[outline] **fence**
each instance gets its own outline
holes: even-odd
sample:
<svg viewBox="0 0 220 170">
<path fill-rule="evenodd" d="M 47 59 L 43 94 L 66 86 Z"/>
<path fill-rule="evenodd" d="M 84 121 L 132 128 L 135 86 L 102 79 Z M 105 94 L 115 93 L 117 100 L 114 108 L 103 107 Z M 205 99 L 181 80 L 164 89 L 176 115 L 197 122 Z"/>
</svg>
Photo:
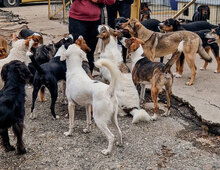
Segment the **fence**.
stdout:
<svg viewBox="0 0 220 170">
<path fill-rule="evenodd" d="M 132 17 L 140 18 L 138 17 L 143 15 L 139 14 L 140 10 L 139 9 L 140 4 L 147 3 L 148 7 L 150 10 L 150 17 L 162 21 L 172 17 L 176 14 L 176 12 L 182 9 L 190 0 L 134 0 L 134 2 L 132 12 Z M 196 11 L 198 11 L 199 6 L 203 5 L 207 5 L 209 9 L 210 13 L 208 17 L 207 16 L 207 21 L 213 24 L 219 24 L 220 22 L 220 0 L 195 0 L 197 1 L 193 4 L 181 14 L 178 18 L 179 19 L 192 20 L 193 16 Z M 63 21 L 68 24 L 68 15 L 71 2 L 71 0 L 49 0 L 48 3 L 48 15 L 50 19 L 58 19 Z M 105 18 L 107 14 L 105 10 Z"/>
</svg>

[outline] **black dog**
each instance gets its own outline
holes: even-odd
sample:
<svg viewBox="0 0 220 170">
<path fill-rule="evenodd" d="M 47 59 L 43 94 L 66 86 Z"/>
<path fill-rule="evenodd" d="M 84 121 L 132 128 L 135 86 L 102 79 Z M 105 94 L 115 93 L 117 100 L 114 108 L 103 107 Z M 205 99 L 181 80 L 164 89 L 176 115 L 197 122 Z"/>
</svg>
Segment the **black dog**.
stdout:
<svg viewBox="0 0 220 170">
<path fill-rule="evenodd" d="M 148 20 L 144 20 L 144 21 L 140 23 L 143 25 L 148 29 L 149 29 L 155 32 L 160 32 L 159 28 L 158 28 L 160 21 L 156 19 L 146 19 Z M 121 24 L 126 23 L 128 20 L 127 19 L 123 17 L 118 17 L 120 18 L 116 18 L 115 21 L 115 27 L 117 30 L 121 29 Z M 123 55 L 123 59 L 126 64 L 126 61 L 127 49 L 123 46 L 122 45 Z M 129 33 L 127 32 L 121 32 L 123 33 L 123 37 L 129 38 L 131 37 Z M 163 57 L 162 58 L 161 56 L 160 61 L 163 62 Z"/>
<path fill-rule="evenodd" d="M 206 21 L 210 19 L 210 8 L 206 5 L 200 5 L 197 9 L 197 10 L 194 14 L 192 18 L 193 23 L 195 21 Z"/>
<path fill-rule="evenodd" d="M 30 55 L 31 60 L 33 65 L 36 69 L 37 70 L 34 76 L 33 85 L 32 101 L 31 114 L 31 118 L 35 118 L 33 111 L 35 106 L 35 103 L 39 89 L 43 86 L 47 87 L 51 95 L 51 104 L 50 106 L 51 112 L 54 118 L 58 118 L 55 113 L 55 105 L 58 95 L 58 87 L 57 83 L 61 80 L 65 81 L 66 79 L 66 62 L 64 61 L 60 61 L 60 56 L 56 56 L 53 58 L 48 62 L 41 65 L 39 65 L 36 61 L 34 56 L 36 51 L 34 48 L 31 48 L 32 52 L 33 50 L 33 55 Z M 66 50 L 70 44 L 71 45 L 73 42 L 72 36 L 68 38 L 64 38 L 62 39 L 57 43 L 54 45 L 57 47 L 61 45 L 60 49 L 63 48 Z M 89 76 L 91 77 L 91 74 L 88 63 L 84 62 L 83 63 L 83 67 Z M 63 88 L 65 89 L 65 85 Z"/>
<path fill-rule="evenodd" d="M 6 151 L 12 151 L 16 149 L 11 145 L 9 139 L 8 130 L 12 125 L 13 131 L 14 133 L 17 138 L 17 150 L 18 154 L 22 154 L 26 153 L 26 150 L 22 139 L 23 131 L 23 127 L 25 112 L 24 103 L 25 105 L 25 86 L 26 82 L 30 79 L 31 75 L 31 74 L 27 66 L 22 62 L 17 60 L 14 60 L 9 63 L 4 65 L 2 69 L 1 75 L 3 80 L 5 83 L 3 88 L 0 92 L 0 135 L 2 139 L 2 143 Z"/>
<path fill-rule="evenodd" d="M 29 56 L 31 60 L 33 65 L 37 71 L 35 73 L 33 81 L 33 86 L 32 101 L 31 114 L 31 118 L 35 118 L 33 112 L 37 95 L 39 90 L 42 86 L 46 86 L 48 89 L 51 95 L 51 107 L 50 105 L 51 112 L 54 118 L 56 118 L 55 109 L 55 103 L 57 99 L 58 95 L 58 87 L 57 82 L 60 80 L 66 80 L 66 62 L 64 61 L 60 61 L 60 56 L 57 56 L 53 58 L 48 62 L 41 65 L 39 65 L 35 59 L 36 51 L 35 47 L 30 49 L 33 51 L 33 55 Z M 69 45 L 73 43 L 73 41 L 72 37 L 68 37 L 70 38 L 65 38 L 61 39 L 57 44 L 56 42 L 56 47 L 60 46 L 60 49 L 67 49 Z"/>
<path fill-rule="evenodd" d="M 161 29 L 166 32 L 177 31 L 182 30 L 186 30 L 194 32 L 199 35 L 203 43 L 203 47 L 204 47 L 207 53 L 209 53 L 210 49 L 212 51 L 219 65 L 219 51 L 219 47 L 217 43 L 212 43 L 211 45 L 208 41 L 208 39 L 205 35 L 210 32 L 210 30 L 217 27 L 217 26 L 211 24 L 205 21 L 198 21 L 186 24 L 181 24 L 176 20 L 171 18 L 159 24 Z M 178 62 L 176 71 L 180 73 L 181 74 L 183 70 L 184 59 L 184 55 L 182 53 Z M 208 62 L 205 62 L 204 66 L 200 69 L 206 69 Z"/>
</svg>

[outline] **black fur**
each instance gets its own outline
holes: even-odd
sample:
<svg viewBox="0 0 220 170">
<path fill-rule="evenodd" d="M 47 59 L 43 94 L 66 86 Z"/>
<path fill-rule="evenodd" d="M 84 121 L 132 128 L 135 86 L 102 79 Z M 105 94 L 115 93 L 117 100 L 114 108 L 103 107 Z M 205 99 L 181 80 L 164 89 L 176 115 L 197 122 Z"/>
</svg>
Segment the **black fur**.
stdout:
<svg viewBox="0 0 220 170">
<path fill-rule="evenodd" d="M 206 5 L 200 5 L 197 9 L 197 10 L 194 14 L 192 18 L 193 23 L 195 21 L 206 21 L 210 19 L 210 8 Z"/>
<path fill-rule="evenodd" d="M 35 33 L 39 34 L 42 38 L 42 34 L 37 32 L 35 32 L 29 29 L 22 29 L 19 33 L 18 38 L 25 39 L 29 36 L 33 35 Z"/>
<path fill-rule="evenodd" d="M 11 151 L 16 149 L 11 145 L 9 139 L 8 130 L 12 125 L 13 131 L 14 133 L 17 138 L 17 150 L 18 154 L 22 154 L 26 153 L 26 150 L 22 139 L 23 131 L 23 127 L 25 112 L 24 103 L 25 105 L 25 86 L 26 82 L 30 79 L 31 75 L 31 74 L 27 66 L 22 62 L 17 60 L 14 60 L 9 63 L 4 65 L 2 69 L 1 74 L 2 78 L 5 83 L 3 88 L 0 92 L 0 135 L 2 139 L 2 144 L 4 147 L 6 151 Z"/>
<path fill-rule="evenodd" d="M 46 86 L 48 89 L 51 95 L 51 107 L 50 105 L 51 112 L 54 118 L 56 118 L 55 109 L 55 103 L 57 99 L 58 95 L 58 87 L 57 82 L 60 80 L 66 80 L 66 62 L 64 61 L 60 61 L 60 57 L 55 57 L 53 58 L 48 62 L 41 65 L 38 64 L 33 56 L 30 56 L 32 63 L 36 70 L 34 77 L 33 84 L 32 103 L 31 112 L 33 112 L 35 104 L 35 103 L 39 89 L 43 86 Z"/>
</svg>

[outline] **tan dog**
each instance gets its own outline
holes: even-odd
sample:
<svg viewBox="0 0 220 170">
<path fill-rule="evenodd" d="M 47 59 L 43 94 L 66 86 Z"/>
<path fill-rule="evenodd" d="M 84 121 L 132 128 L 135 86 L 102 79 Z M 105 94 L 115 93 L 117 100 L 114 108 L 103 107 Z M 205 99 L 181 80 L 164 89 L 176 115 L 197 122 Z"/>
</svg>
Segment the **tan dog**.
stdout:
<svg viewBox="0 0 220 170">
<path fill-rule="evenodd" d="M 6 58 L 8 55 L 8 45 L 7 41 L 4 37 L 0 36 L 0 59 Z"/>
<path fill-rule="evenodd" d="M 144 51 L 144 55 L 148 57 L 152 61 L 154 61 L 154 58 L 159 57 L 166 56 L 166 55 L 174 53 L 177 49 L 180 42 L 183 41 L 183 52 L 185 56 L 188 65 L 191 71 L 191 77 L 190 81 L 185 84 L 189 85 L 193 85 L 196 73 L 195 57 L 197 52 L 199 53 L 204 60 L 211 62 L 212 58 L 208 55 L 202 46 L 202 41 L 198 35 L 192 32 L 188 31 L 180 31 L 168 33 L 160 33 L 149 30 L 142 25 L 138 20 L 135 19 L 131 19 L 127 22 L 122 24 L 121 27 L 124 31 L 128 30 L 131 35 L 136 37 L 144 41 L 143 47 Z"/>
<path fill-rule="evenodd" d="M 140 98 L 144 99 L 145 93 L 145 87 L 147 82 L 151 82 L 151 96 L 154 103 L 154 113 L 153 120 L 156 120 L 158 116 L 158 112 L 159 108 L 157 98 L 159 93 L 162 89 L 163 86 L 165 86 L 167 101 L 167 111 L 163 114 L 166 115 L 166 116 L 170 114 L 170 99 L 172 91 L 173 77 L 172 73 L 171 73 L 170 69 L 174 62 L 178 59 L 181 54 L 183 45 L 183 41 L 181 41 L 178 47 L 178 51 L 174 52 L 174 53 L 170 60 L 165 64 L 158 62 L 153 62 L 146 57 L 142 55 L 144 51 L 143 50 L 142 46 L 144 42 L 137 38 L 133 37 L 125 40 L 125 45 L 128 49 L 129 56 L 131 59 L 131 64 L 132 78 L 135 85 L 141 84 L 141 91 Z"/>
</svg>

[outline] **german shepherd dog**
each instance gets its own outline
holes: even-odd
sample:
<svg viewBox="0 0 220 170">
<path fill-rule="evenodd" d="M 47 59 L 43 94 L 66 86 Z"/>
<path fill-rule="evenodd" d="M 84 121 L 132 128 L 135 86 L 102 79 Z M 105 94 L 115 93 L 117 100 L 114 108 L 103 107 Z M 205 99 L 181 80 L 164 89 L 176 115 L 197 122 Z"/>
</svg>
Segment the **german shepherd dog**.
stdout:
<svg viewBox="0 0 220 170">
<path fill-rule="evenodd" d="M 214 71 L 219 74 L 220 70 L 220 63 L 219 50 L 219 46 L 214 42 L 210 44 L 208 41 L 208 40 L 205 35 L 212 29 L 218 27 L 205 21 L 198 21 L 187 24 L 180 24 L 177 20 L 170 18 L 159 24 L 161 29 L 166 32 L 170 32 L 174 31 L 185 30 L 192 31 L 199 35 L 199 36 L 202 40 L 204 49 L 205 49 L 208 54 L 210 51 L 210 49 L 213 53 L 216 59 L 218 66 L 217 65 L 217 70 Z M 180 75 L 182 75 L 184 62 L 184 55 L 181 55 L 180 60 L 177 61 L 176 70 L 179 74 Z M 207 68 L 208 63 L 206 60 L 204 64 L 200 69 L 203 70 Z"/>
<path fill-rule="evenodd" d="M 121 28 L 125 31 L 127 30 L 131 35 L 132 36 L 136 37 L 144 41 L 143 47 L 144 51 L 144 55 L 147 56 L 152 62 L 157 57 L 161 57 L 175 52 L 180 42 L 183 41 L 183 52 L 185 56 L 188 65 L 191 71 L 191 77 L 190 81 L 185 84 L 188 85 L 192 85 L 194 82 L 195 77 L 196 73 L 195 57 L 197 52 L 200 54 L 203 59 L 209 62 L 211 62 L 212 58 L 208 55 L 202 46 L 202 41 L 198 35 L 192 32 L 188 31 L 182 31 L 167 33 L 162 33 L 154 32 L 145 28 L 137 19 L 131 19 L 125 23 L 121 25 Z"/>
</svg>

